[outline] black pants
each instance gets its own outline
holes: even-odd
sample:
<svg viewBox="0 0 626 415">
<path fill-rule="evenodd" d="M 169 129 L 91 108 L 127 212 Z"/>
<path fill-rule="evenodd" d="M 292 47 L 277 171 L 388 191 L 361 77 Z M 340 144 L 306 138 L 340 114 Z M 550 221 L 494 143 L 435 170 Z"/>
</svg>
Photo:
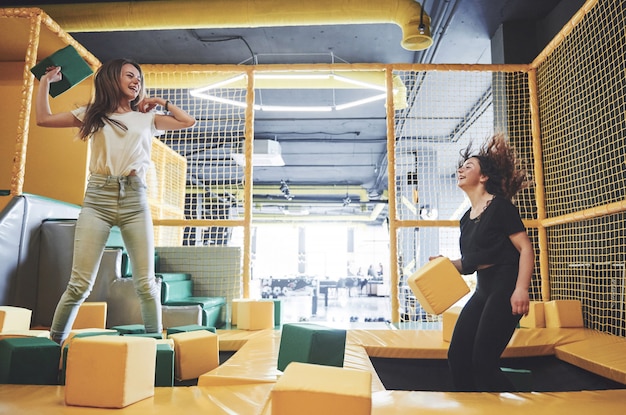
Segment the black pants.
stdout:
<svg viewBox="0 0 626 415">
<path fill-rule="evenodd" d="M 455 389 L 460 392 L 483 391 L 503 392 L 516 390 L 513 385 L 500 369 L 500 357 L 511 338 L 521 316 L 512 314 L 510 299 L 515 287 L 518 270 L 518 266 L 494 266 L 477 272 L 477 284 L 476 291 L 461 311 L 454 330 L 448 353 L 448 361 Z"/>
</svg>

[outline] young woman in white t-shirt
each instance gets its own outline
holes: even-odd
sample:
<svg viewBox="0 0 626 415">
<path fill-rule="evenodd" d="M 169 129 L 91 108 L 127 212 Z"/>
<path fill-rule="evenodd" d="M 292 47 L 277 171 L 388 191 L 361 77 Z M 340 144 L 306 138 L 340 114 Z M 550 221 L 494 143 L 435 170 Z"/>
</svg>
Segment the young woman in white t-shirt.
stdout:
<svg viewBox="0 0 626 415">
<path fill-rule="evenodd" d="M 48 99 L 50 84 L 62 80 L 62 67 L 50 67 L 41 78 L 36 97 L 36 124 L 45 127 L 78 127 L 78 138 L 89 142 L 91 149 L 89 168 L 90 176 L 81 211 L 76 224 L 72 271 L 68 285 L 57 306 L 51 328 L 51 338 L 61 344 L 68 335 L 80 306 L 90 293 L 94 284 L 101 258 L 112 226 L 120 228 L 131 262 L 135 290 L 140 300 L 142 317 L 147 332 L 161 333 L 162 329 L 159 289 L 154 274 L 154 247 L 153 228 L 146 190 L 146 175 L 150 164 L 152 139 L 159 131 L 183 129 L 195 125 L 195 118 L 166 99 L 145 96 L 143 74 L 139 64 L 125 59 L 118 59 L 103 63 L 94 76 L 94 97 L 92 102 L 75 110 L 52 114 Z M 159 114 L 153 111 L 156 106 L 162 107 L 166 114 Z"/>
</svg>

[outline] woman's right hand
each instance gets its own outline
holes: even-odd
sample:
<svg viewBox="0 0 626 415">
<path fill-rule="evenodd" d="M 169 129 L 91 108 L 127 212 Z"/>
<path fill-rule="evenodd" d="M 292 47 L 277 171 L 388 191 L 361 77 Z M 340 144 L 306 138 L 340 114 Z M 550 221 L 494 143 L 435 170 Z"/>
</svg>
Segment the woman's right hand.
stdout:
<svg viewBox="0 0 626 415">
<path fill-rule="evenodd" d="M 439 255 L 435 256 L 429 256 L 429 261 L 431 261 L 437 258 L 439 258 L 443 256 L 444 255 Z"/>
<path fill-rule="evenodd" d="M 63 77 L 60 66 L 54 66 L 50 67 L 46 67 L 46 73 L 41 77 L 42 79 L 40 80 L 44 80 L 44 76 L 47 81 L 51 83 L 52 83 L 60 81 Z"/>
</svg>

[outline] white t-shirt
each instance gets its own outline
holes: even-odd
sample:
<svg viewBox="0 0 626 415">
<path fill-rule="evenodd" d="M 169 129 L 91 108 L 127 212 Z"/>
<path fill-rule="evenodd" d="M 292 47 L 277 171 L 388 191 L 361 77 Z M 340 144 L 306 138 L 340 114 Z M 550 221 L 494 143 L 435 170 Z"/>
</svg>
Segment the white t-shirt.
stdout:
<svg viewBox="0 0 626 415">
<path fill-rule="evenodd" d="M 127 113 L 119 114 L 109 114 L 110 119 L 121 123 L 127 127 L 127 131 L 111 122 L 105 120 L 104 126 L 89 139 L 91 152 L 89 170 L 91 174 L 96 174 L 118 176 L 128 176 L 132 170 L 146 183 L 146 175 L 151 163 L 152 138 L 163 133 L 155 128 L 155 112 L 144 113 L 133 111 Z M 72 111 L 73 115 L 82 122 L 87 108 L 83 106 Z"/>
</svg>

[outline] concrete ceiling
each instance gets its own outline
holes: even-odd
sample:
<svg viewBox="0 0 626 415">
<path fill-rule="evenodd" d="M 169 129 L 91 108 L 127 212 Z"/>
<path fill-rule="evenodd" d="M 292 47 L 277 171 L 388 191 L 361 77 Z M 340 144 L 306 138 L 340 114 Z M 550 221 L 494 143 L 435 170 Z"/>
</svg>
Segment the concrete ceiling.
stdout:
<svg viewBox="0 0 626 415">
<path fill-rule="evenodd" d="M 402 31 L 398 25 L 390 23 L 356 24 L 321 24 L 257 27 L 201 27 L 160 30 L 146 29 L 111 31 L 68 31 L 101 61 L 119 57 L 129 57 L 143 64 L 232 64 L 237 65 L 303 63 L 490 63 L 503 57 L 492 58 L 492 36 L 506 22 L 526 21 L 531 28 L 546 19 L 559 4 L 560 0 L 425 0 L 424 9 L 431 19 L 432 46 L 422 51 L 406 50 L 401 45 Z M 280 142 L 286 166 L 280 167 L 254 167 L 253 178 L 255 203 L 282 210 L 288 203 L 292 210 L 304 209 L 328 213 L 330 207 L 341 216 L 354 217 L 355 209 L 345 209 L 343 199 L 348 195 L 352 201 L 369 200 L 364 214 L 376 217 L 375 223 L 384 219 L 386 209 L 376 209 L 376 205 L 384 202 L 387 179 L 385 174 L 386 148 L 386 129 L 385 108 L 380 101 L 353 109 L 323 113 L 282 112 L 278 113 L 256 112 L 254 126 L 255 138 L 267 138 Z M 267 102 L 277 98 L 286 105 L 296 105 L 304 99 L 312 106 L 328 100 L 327 91 L 308 91 L 304 98 L 295 93 L 296 101 L 288 102 L 289 97 L 272 98 L 270 91 L 258 95 Z M 63 21 L 54 6 L 70 2 L 41 1 L 2 1 L 4 6 L 40 6 L 56 20 Z M 294 200 L 285 201 L 279 188 L 283 179 L 294 192 Z M 533 50 L 540 51 L 550 38 L 536 40 Z M 211 13 L 211 1 L 205 1 L 206 9 L 197 12 Z M 347 7 L 355 7 L 359 2 L 346 0 Z M 202 175 L 196 175 L 194 180 L 202 181 Z M 284 0 L 292 5 L 300 2 Z M 177 148 L 187 156 L 184 148 Z"/>
</svg>

